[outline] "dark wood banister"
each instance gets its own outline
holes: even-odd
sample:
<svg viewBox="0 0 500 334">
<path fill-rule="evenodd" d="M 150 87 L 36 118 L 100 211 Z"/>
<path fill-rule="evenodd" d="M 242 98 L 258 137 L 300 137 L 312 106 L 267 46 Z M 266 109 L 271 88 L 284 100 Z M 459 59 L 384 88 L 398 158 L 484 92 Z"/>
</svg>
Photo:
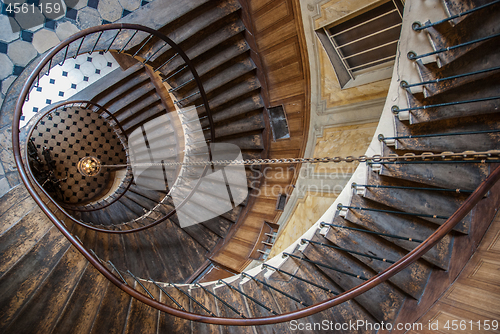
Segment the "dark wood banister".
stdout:
<svg viewBox="0 0 500 334">
<path fill-rule="evenodd" d="M 146 31 L 154 34 L 154 30 L 149 28 L 131 24 L 110 24 L 112 25 L 99 26 L 83 30 L 69 38 L 54 48 L 49 54 L 45 56 L 25 84 L 19 97 L 13 119 L 12 139 L 14 157 L 20 176 L 28 191 L 42 210 L 67 239 L 75 246 L 90 263 L 115 285 L 131 296 L 146 304 L 159 310 L 184 319 L 219 325 L 232 325 L 243 326 L 272 324 L 289 321 L 306 317 L 354 298 L 384 282 L 413 263 L 434 246 L 460 222 L 475 206 L 500 178 L 500 167 L 496 168 L 467 199 L 452 216 L 421 244 L 390 267 L 363 283 L 339 295 L 302 309 L 278 315 L 258 318 L 241 319 L 205 316 L 184 311 L 170 307 L 140 293 L 119 279 L 95 257 L 68 231 L 64 225 L 43 201 L 34 188 L 28 176 L 22 160 L 19 141 L 19 124 L 22 111 L 22 106 L 30 88 L 36 77 L 34 74 L 38 73 L 48 61 L 48 59 L 54 55 L 68 44 L 86 34 L 102 30 L 119 29 L 137 29 Z"/>
</svg>

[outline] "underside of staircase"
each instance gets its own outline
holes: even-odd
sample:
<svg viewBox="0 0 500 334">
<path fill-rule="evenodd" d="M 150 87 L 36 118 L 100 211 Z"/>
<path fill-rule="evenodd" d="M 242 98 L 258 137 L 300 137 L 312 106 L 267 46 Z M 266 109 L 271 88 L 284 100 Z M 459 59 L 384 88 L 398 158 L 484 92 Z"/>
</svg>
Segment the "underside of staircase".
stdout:
<svg viewBox="0 0 500 334">
<path fill-rule="evenodd" d="M 199 224 L 183 228 L 175 214 L 155 226 L 132 233 L 104 233 L 95 229 L 107 229 L 121 232 L 146 226 L 175 209 L 167 188 L 160 190 L 154 187 L 155 180 L 132 183 L 125 193 L 110 205 L 96 210 L 68 210 L 74 219 L 66 216 L 42 195 L 45 202 L 75 239 L 126 285 L 167 306 L 205 316 L 239 318 L 266 317 L 295 311 L 318 303 L 352 289 L 385 270 L 413 250 L 447 221 L 498 165 L 485 156 L 474 157 L 474 152 L 498 150 L 500 135 L 499 96 L 500 70 L 487 70 L 500 67 L 499 36 L 449 51 L 414 59 L 405 52 L 412 51 L 415 56 L 499 33 L 500 4 L 414 32 L 411 27 L 415 20 L 427 25 L 424 8 L 407 0 L 399 53 L 383 120 L 389 129 L 373 140 L 383 156 L 407 154 L 407 159 L 395 161 L 367 161 L 358 168 L 365 181 L 344 190 L 350 200 L 331 209 L 331 219 L 319 222 L 279 257 L 243 274 L 212 282 L 197 283 L 212 254 L 236 228 L 249 199 L 223 214 Z M 158 30 L 182 48 L 196 69 L 209 105 L 208 110 L 196 80 L 176 50 L 157 38 L 138 39 L 116 56 L 123 66 L 73 97 L 102 105 L 119 121 L 129 139 L 152 125 L 159 116 L 195 107 L 202 128 L 195 132 L 201 142 L 237 144 L 244 159 L 266 159 L 269 128 L 261 84 L 242 19 L 243 8 L 237 0 L 190 1 L 185 11 Z M 67 239 L 37 205 L 22 182 L 0 198 L 0 330 L 9 333 L 292 333 L 289 322 L 250 326 L 211 325 L 170 315 L 133 298 L 102 275 Z M 499 204 L 497 186 L 479 202 L 489 210 L 473 210 L 422 257 L 386 281 L 348 301 L 300 319 L 295 323 L 321 323 L 325 318 L 338 324 L 360 321 L 373 324 L 416 321 L 455 278 L 480 241 Z M 181 135 L 181 120 L 172 117 L 162 125 L 170 131 L 148 136 L 148 146 L 176 147 L 178 136 L 193 136 L 187 125 Z M 198 197 L 193 196 L 191 216 L 211 214 L 220 195 L 202 183 Z M 443 1 L 440 5 L 451 16 L 485 4 L 490 1 Z M 415 159 L 420 153 L 470 152 L 466 159 Z M 188 160 L 204 153 L 186 138 L 183 154 Z M 375 328 L 339 329 L 341 333 L 383 333 Z M 409 50 L 412 41 L 425 35 L 427 46 Z M 198 177 L 203 168 L 191 167 L 186 170 Z M 172 168 L 168 173 L 186 175 L 179 167 Z M 134 153 L 148 161 L 149 156 L 144 152 Z"/>
</svg>

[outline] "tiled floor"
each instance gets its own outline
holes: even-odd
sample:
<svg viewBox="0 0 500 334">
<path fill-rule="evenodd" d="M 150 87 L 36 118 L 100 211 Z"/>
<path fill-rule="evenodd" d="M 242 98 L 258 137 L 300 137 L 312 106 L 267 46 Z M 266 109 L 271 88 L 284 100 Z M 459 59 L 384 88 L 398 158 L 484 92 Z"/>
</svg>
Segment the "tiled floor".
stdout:
<svg viewBox="0 0 500 334">
<path fill-rule="evenodd" d="M 143 0 L 66 0 L 67 10 L 64 15 L 58 18 L 46 19 L 44 23 L 32 28 L 23 28 L 23 17 L 18 17 L 7 11 L 7 4 L 0 2 L 1 7 L 0 20 L 0 107 L 9 87 L 31 61 L 57 44 L 71 35 L 83 29 L 98 25 L 114 22 L 128 15 L 142 6 L 147 5 L 149 1 Z M 27 0 L 28 3 L 38 4 L 41 0 Z"/>
<path fill-rule="evenodd" d="M 110 53 L 97 52 L 90 55 L 86 53 L 80 56 L 75 59 L 71 58 L 66 60 L 62 66 L 59 65 L 52 68 L 49 74 L 40 78 L 39 86 L 34 88 L 31 92 L 28 100 L 23 107 L 23 114 L 20 125 L 22 127 L 39 111 L 45 107 L 60 101 L 64 101 L 69 99 L 75 94 L 112 71 L 118 68 L 118 65 Z"/>
<path fill-rule="evenodd" d="M 98 158 L 102 164 L 110 165 L 123 164 L 126 160 L 125 152 L 119 140 L 112 129 L 108 125 L 105 119 L 90 110 L 78 108 L 69 109 L 53 112 L 42 119 L 33 133 L 34 140 L 40 155 L 44 146 L 49 149 L 56 164 L 56 179 L 65 179 L 61 183 L 61 189 L 64 195 L 64 202 L 74 204 L 85 202 L 99 196 L 109 181 L 108 169 L 103 168 L 99 174 L 94 177 L 84 177 L 77 170 L 77 164 L 80 159 L 90 155 Z M 80 124 L 86 124 L 82 128 Z"/>
</svg>

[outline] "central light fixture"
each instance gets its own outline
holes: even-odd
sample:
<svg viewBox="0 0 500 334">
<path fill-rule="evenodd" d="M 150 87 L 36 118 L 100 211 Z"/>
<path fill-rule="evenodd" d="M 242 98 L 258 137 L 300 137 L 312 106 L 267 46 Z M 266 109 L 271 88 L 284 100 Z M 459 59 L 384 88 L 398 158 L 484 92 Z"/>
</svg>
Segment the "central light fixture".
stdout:
<svg viewBox="0 0 500 334">
<path fill-rule="evenodd" d="M 93 176 L 97 175 L 100 171 L 101 167 L 101 163 L 99 159 L 96 158 L 91 156 L 88 156 L 83 158 L 78 162 L 77 167 L 78 171 L 84 176 Z"/>
</svg>

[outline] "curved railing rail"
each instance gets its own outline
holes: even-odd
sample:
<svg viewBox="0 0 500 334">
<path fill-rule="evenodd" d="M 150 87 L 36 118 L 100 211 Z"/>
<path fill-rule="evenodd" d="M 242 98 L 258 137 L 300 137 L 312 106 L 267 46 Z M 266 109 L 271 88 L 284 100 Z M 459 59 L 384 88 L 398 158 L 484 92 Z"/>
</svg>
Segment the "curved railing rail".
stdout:
<svg viewBox="0 0 500 334">
<path fill-rule="evenodd" d="M 48 110 L 38 117 L 37 121 L 32 125 L 28 132 L 27 139 L 28 140 L 32 137 L 33 132 L 42 120 L 48 115 L 59 110 L 63 111 L 67 108 L 72 108 L 77 106 L 82 108 L 91 110 L 101 115 L 105 115 L 104 118 L 110 118 L 109 123 L 112 127 L 116 127 L 115 132 L 125 150 L 127 158 L 127 171 L 125 176 L 121 181 L 117 189 L 109 196 L 99 200 L 94 203 L 85 205 L 71 205 L 64 203 L 59 203 L 62 207 L 69 210 L 82 212 L 93 211 L 105 208 L 111 205 L 120 199 L 127 191 L 132 183 L 133 177 L 129 159 L 127 138 L 127 134 L 120 123 L 113 114 L 103 107 L 96 103 L 90 101 L 78 100 L 72 101 L 65 101 L 57 103 Z M 36 182 L 37 186 L 41 189 L 43 188 L 36 179 L 30 167 L 28 170 L 31 178 Z M 28 145 L 26 145 L 26 150 L 25 155 L 27 156 Z M 44 192 L 46 196 L 48 194 Z"/>
<path fill-rule="evenodd" d="M 185 67 L 190 70 L 199 89 L 198 93 L 202 101 L 206 116 L 209 122 L 209 141 L 213 142 L 215 137 L 215 128 L 207 97 L 200 78 L 190 59 L 178 45 L 166 36 L 153 29 L 139 25 L 122 23 L 123 24 L 111 24 L 93 27 L 80 31 L 57 45 L 48 53 L 44 56 L 27 80 L 19 96 L 13 120 L 13 139 L 13 149 L 16 155 L 19 148 L 19 126 L 24 102 L 28 100 L 31 89 L 37 86 L 42 75 L 50 73 L 50 69 L 57 64 L 63 64 L 68 58 L 77 56 L 86 52 L 92 53 L 101 50 L 105 52 L 112 50 L 119 52 L 124 52 L 126 47 L 132 48 L 139 47 L 132 56 L 138 58 L 144 63 L 153 59 L 153 54 L 142 60 L 140 52 L 153 37 L 164 42 L 162 48 L 168 45 L 172 49 L 185 61 Z M 76 219 L 65 211 L 63 207 L 51 199 L 50 195 L 42 188 L 37 189 L 47 197 L 50 202 L 71 221 L 86 228 L 99 232 L 119 234 L 133 233 L 147 229 L 166 221 L 188 202 L 211 167 L 207 165 L 200 174 L 198 181 L 194 183 L 193 187 L 184 199 L 171 210 L 160 218 L 150 220 L 147 225 L 121 230 L 121 226 L 116 227 L 112 225 L 107 226 L 90 224 Z M 29 190 L 35 186 L 31 181 L 21 178 Z M 24 165 L 18 169 L 22 175 L 26 173 L 26 166 Z M 212 160 L 212 152 L 207 144 L 209 160 Z M 137 219 L 131 222 L 136 223 Z M 119 127 L 119 122 L 115 119 Z"/>
<path fill-rule="evenodd" d="M 500 167 L 496 168 L 473 192 L 457 210 L 433 233 L 418 246 L 386 269 L 353 288 L 330 298 L 304 308 L 281 314 L 257 318 L 238 318 L 218 317 L 211 315 L 206 316 L 189 312 L 180 307 L 179 309 L 171 307 L 139 292 L 126 283 L 118 270 L 117 276 L 96 256 L 83 245 L 66 229 L 64 225 L 48 207 L 37 193 L 29 179 L 21 158 L 19 143 L 19 132 L 18 128 L 21 112 L 22 103 L 26 97 L 29 88 L 36 78 L 35 72 L 27 82 L 19 98 L 14 117 L 13 140 L 14 158 L 22 179 L 36 202 L 55 225 L 90 262 L 99 271 L 114 284 L 131 296 L 148 305 L 164 312 L 189 320 L 221 325 L 235 325 L 240 326 L 272 324 L 294 320 L 312 315 L 352 299 L 383 283 L 419 259 L 445 236 L 482 200 L 484 196 L 500 179 Z M 39 71 L 49 62 L 46 56 L 36 70 Z M 108 26 L 92 28 L 86 31 L 96 32 L 99 28 L 107 30 L 112 29 Z M 49 55 L 54 54 L 63 49 L 66 42 L 61 46 L 57 46 Z M 112 25 L 120 29 L 130 29 L 132 25 Z M 70 43 L 83 36 L 84 30 L 78 36 L 70 38 Z M 146 31 L 153 33 L 152 29 L 141 27 Z M 129 272 L 132 277 L 140 283 L 136 276 Z M 169 218 L 164 216 L 163 220 Z"/>
</svg>

